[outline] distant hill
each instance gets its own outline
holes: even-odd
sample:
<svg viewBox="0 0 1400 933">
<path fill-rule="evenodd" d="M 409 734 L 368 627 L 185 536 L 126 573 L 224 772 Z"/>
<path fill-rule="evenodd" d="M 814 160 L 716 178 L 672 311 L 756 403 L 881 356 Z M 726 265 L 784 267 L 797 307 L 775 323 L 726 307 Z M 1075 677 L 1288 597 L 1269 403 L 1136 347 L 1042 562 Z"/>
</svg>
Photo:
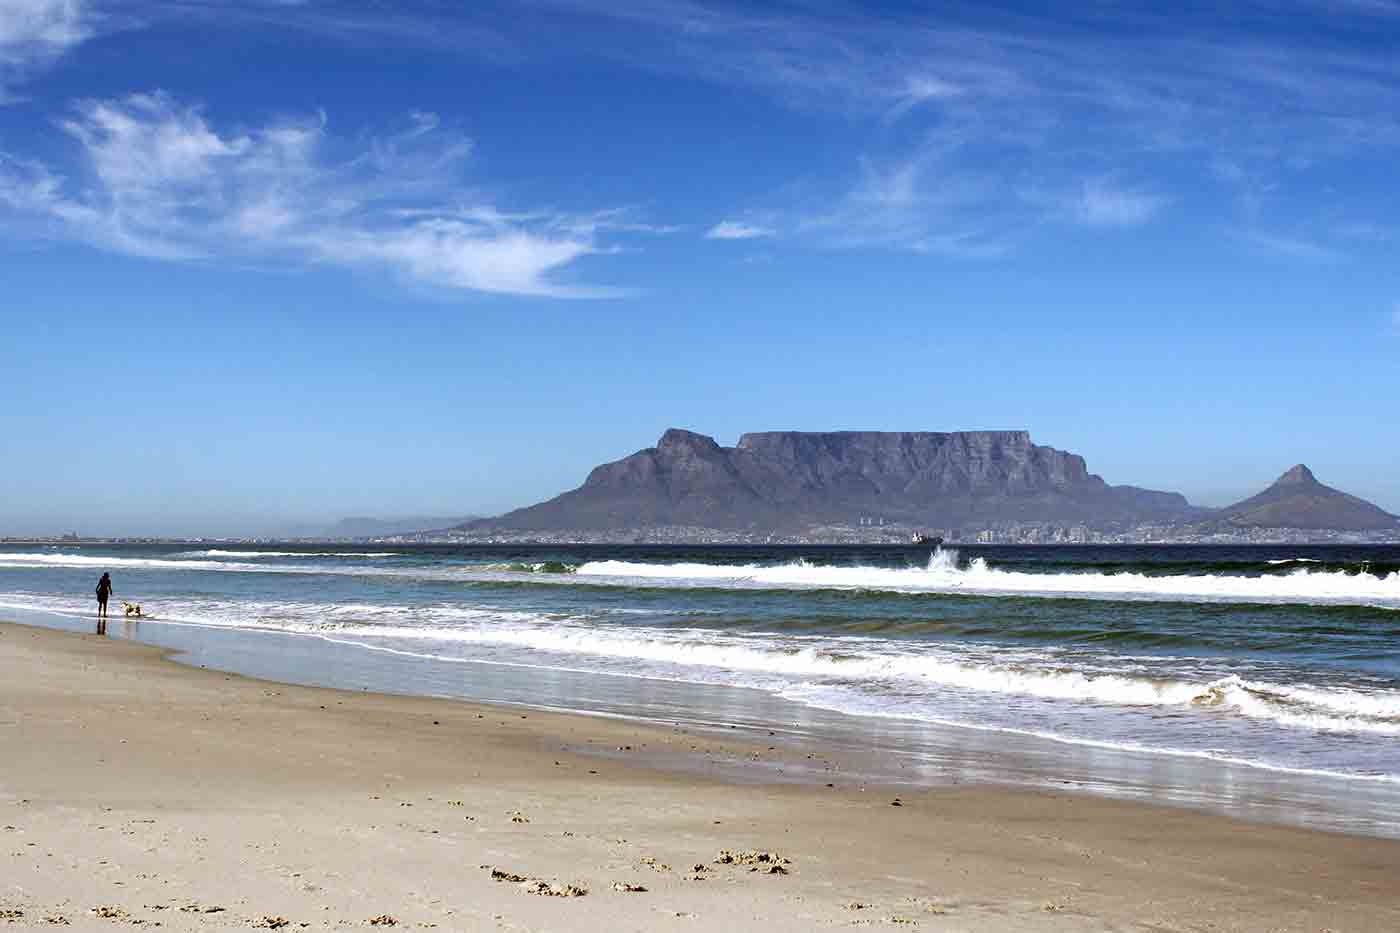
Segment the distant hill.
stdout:
<svg viewBox="0 0 1400 933">
<path fill-rule="evenodd" d="M 1206 514 L 1175 493 L 1111 485 L 1087 471 L 1083 457 L 1032 443 L 1027 431 L 909 432 L 769 432 L 745 434 L 734 448 L 721 447 L 709 436 L 672 428 L 654 446 L 593 469 L 582 486 L 548 501 L 465 526 L 472 531 L 604 530 L 682 525 L 728 530 L 797 531 L 828 524 L 887 523 L 944 528 L 999 521 L 1060 521 L 1098 525 L 1199 519 Z"/>
<path fill-rule="evenodd" d="M 338 538 L 355 538 L 374 537 L 443 529 L 463 524 L 474 520 L 474 516 L 458 517 L 408 517 L 383 519 L 362 517 L 352 517 L 341 519 L 324 532 L 327 537 Z"/>
<path fill-rule="evenodd" d="M 1320 483 L 1306 465 L 1299 464 L 1288 470 L 1263 492 L 1221 510 L 1215 517 L 1234 526 L 1350 531 L 1364 531 L 1400 528 L 1400 519 L 1371 503 Z"/>
</svg>

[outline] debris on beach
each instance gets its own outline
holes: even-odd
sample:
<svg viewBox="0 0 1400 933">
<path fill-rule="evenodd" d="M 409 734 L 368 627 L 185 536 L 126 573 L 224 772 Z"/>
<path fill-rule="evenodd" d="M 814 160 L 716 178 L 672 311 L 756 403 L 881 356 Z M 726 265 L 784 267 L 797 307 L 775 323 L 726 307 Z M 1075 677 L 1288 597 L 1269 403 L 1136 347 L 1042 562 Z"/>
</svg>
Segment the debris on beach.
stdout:
<svg viewBox="0 0 1400 933">
<path fill-rule="evenodd" d="M 578 897 L 587 895 L 587 889 L 574 884 L 566 884 L 557 887 L 545 881 L 537 879 L 524 884 L 523 889 L 528 893 L 542 896 L 559 897 Z"/>
<path fill-rule="evenodd" d="M 488 865 L 480 865 L 481 868 L 489 870 L 492 880 L 501 882 L 519 883 L 526 892 L 543 896 L 566 897 L 577 897 L 586 895 L 588 891 L 583 887 L 572 884 L 566 884 L 558 887 L 539 879 L 531 879 L 523 875 L 507 871 Z"/>
<path fill-rule="evenodd" d="M 224 907 L 212 905 L 202 905 L 195 903 L 183 906 L 178 909 L 182 912 L 191 913 L 202 913 L 211 914 L 225 911 Z"/>
<path fill-rule="evenodd" d="M 642 864 L 652 868 L 659 872 L 669 872 L 672 868 L 667 864 L 659 862 L 655 857 L 649 856 L 643 856 L 640 860 Z"/>
<path fill-rule="evenodd" d="M 274 916 L 266 915 L 252 924 L 253 928 L 279 929 L 290 925 L 290 921 L 283 917 L 279 916 Z"/>
<path fill-rule="evenodd" d="M 612 886 L 613 890 L 625 893 L 642 893 L 648 890 L 645 886 L 639 884 L 635 884 L 623 882 L 615 882 Z"/>
<path fill-rule="evenodd" d="M 97 917 L 102 919 L 117 920 L 124 920 L 128 918 L 127 912 L 120 907 L 106 906 L 100 906 L 92 909 L 92 914 Z"/>
<path fill-rule="evenodd" d="M 394 926 L 398 925 L 399 921 L 391 915 L 383 914 L 372 918 L 368 921 L 371 926 Z"/>
<path fill-rule="evenodd" d="M 516 883 L 521 883 L 528 880 L 525 876 L 488 866 L 482 866 L 489 868 L 492 880 Z"/>
<path fill-rule="evenodd" d="M 24 914 L 22 910 L 16 909 L 0 909 L 0 919 L 8 922 L 17 920 L 23 918 Z"/>
<path fill-rule="evenodd" d="M 51 914 L 42 918 L 43 923 L 51 925 L 71 925 L 70 921 L 64 916 L 60 914 Z"/>
<path fill-rule="evenodd" d="M 737 852 L 726 849 L 720 851 L 714 862 L 718 864 L 724 864 L 779 867 L 790 863 L 789 859 L 776 853 L 756 850 Z"/>
<path fill-rule="evenodd" d="M 528 818 L 524 816 L 522 812 L 517 810 L 510 813 L 512 823 L 528 823 L 530 822 Z"/>
</svg>

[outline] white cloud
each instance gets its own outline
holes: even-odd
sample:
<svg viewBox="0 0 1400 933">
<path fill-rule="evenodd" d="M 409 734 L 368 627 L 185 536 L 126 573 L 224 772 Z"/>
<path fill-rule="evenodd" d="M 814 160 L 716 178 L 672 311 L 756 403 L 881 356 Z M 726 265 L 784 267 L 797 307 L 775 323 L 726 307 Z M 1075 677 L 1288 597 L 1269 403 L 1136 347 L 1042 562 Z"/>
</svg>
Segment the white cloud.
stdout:
<svg viewBox="0 0 1400 933">
<path fill-rule="evenodd" d="M 1332 248 L 1313 241 L 1287 234 L 1280 234 L 1257 230 L 1238 230 L 1231 233 L 1235 238 L 1255 252 L 1291 259 L 1324 264 L 1338 262 L 1344 258 L 1343 254 Z"/>
<path fill-rule="evenodd" d="M 23 80 L 34 70 L 50 64 L 71 47 L 87 39 L 91 34 L 83 4 L 77 0 L 0 0 L 0 105 L 10 99 L 9 87 Z"/>
<path fill-rule="evenodd" d="M 1400 9 L 1398 0 L 1298 0 L 1328 8 L 1327 30 L 1279 30 L 1280 14 L 1260 4 L 1169 11 L 1149 4 L 1113 4 L 1092 22 L 1047 14 L 934 16 L 924 11 L 865 17 L 828 4 L 742 6 L 686 0 L 607 5 L 587 0 L 536 0 L 540 4 L 619 21 L 624 27 L 604 35 L 594 50 L 622 61 L 753 90 L 804 111 L 835 111 L 844 121 L 830 151 L 849 143 L 867 161 L 918 164 L 918 188 L 901 208 L 897 198 L 880 200 L 865 177 L 841 190 L 811 180 L 815 168 L 798 166 L 795 180 L 770 196 L 788 202 L 781 228 L 844 229 L 846 242 L 907 247 L 960 241 L 968 230 L 986 230 L 977 210 L 1004 218 L 990 225 L 999 230 L 1028 229 L 1047 219 L 1117 228 L 1148 222 L 1176 200 L 1194 200 L 1205 181 L 1233 189 L 1215 205 L 1221 224 L 1255 228 L 1318 212 L 1314 183 L 1294 184 L 1302 172 L 1340 169 L 1353 156 L 1393 162 L 1400 151 L 1400 123 L 1394 104 L 1400 89 L 1400 60 L 1382 43 L 1356 42 L 1355 36 L 1375 31 L 1373 14 Z M 971 182 L 983 195 L 960 216 L 943 204 L 920 220 L 918 209 Z M 1084 177 L 1112 178 L 1129 167 L 1143 188 L 1081 187 Z M 842 208 L 873 204 L 877 213 L 866 219 Z M 790 192 L 800 184 L 808 196 L 802 204 Z"/>
<path fill-rule="evenodd" d="M 224 132 L 211 124 L 202 111 L 158 92 L 111 100 L 82 101 L 60 125 L 79 145 L 87 181 L 78 185 L 45 165 L 0 154 L 0 210 L 16 222 L 28 222 L 40 235 L 79 240 L 116 252 L 162 259 L 248 257 L 262 260 L 384 267 L 416 281 L 444 288 L 563 298 L 590 298 L 622 294 L 622 290 L 562 281 L 557 277 L 581 258 L 614 250 L 599 237 L 665 230 L 630 220 L 626 211 L 610 210 L 579 216 L 547 211 L 511 213 L 461 184 L 462 168 L 472 149 L 471 140 L 443 130 L 434 114 L 412 113 L 407 130 L 349 148 L 328 134 L 324 114 Z"/>
<path fill-rule="evenodd" d="M 303 243 L 327 260 L 354 265 L 379 261 L 400 268 L 419 281 L 445 287 L 512 294 L 567 298 L 593 298 L 621 296 L 625 290 L 601 287 L 553 284 L 547 274 L 599 249 L 582 240 L 542 237 L 523 230 L 493 231 L 485 235 L 470 223 L 445 219 L 427 219 L 403 229 L 346 234 L 339 231 L 321 231 L 309 234 Z"/>
<path fill-rule="evenodd" d="M 1131 226 L 1143 223 L 1155 216 L 1167 203 L 1167 198 L 1155 194 L 1118 188 L 1103 180 L 1096 180 L 1085 183 L 1075 206 L 1076 217 L 1083 223 L 1093 226 Z"/>
<path fill-rule="evenodd" d="M 0 0 L 0 60 L 12 60 L 34 51 L 34 47 L 64 48 L 88 38 L 89 30 L 85 24 L 82 4 L 76 0 Z"/>
<path fill-rule="evenodd" d="M 709 229 L 704 238 L 718 240 L 745 240 L 776 236 L 776 231 L 770 227 L 739 221 L 724 220 L 718 223 Z"/>
<path fill-rule="evenodd" d="M 993 172 L 972 170 L 947 157 L 959 146 L 950 140 L 943 145 L 926 145 L 910 158 L 887 160 L 862 159 L 858 177 L 844 194 L 805 214 L 797 228 L 825 246 L 839 248 L 888 248 L 967 259 L 986 259 L 1006 254 L 1015 238 L 1029 225 L 1024 218 L 1024 206 L 1001 195 L 1007 181 Z"/>
</svg>

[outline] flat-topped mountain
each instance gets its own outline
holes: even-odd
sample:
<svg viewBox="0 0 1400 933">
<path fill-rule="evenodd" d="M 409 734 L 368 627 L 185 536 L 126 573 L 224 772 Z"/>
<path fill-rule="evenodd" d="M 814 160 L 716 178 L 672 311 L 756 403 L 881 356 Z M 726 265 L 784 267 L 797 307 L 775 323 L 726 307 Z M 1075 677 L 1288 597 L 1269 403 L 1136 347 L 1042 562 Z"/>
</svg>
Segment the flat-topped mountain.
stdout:
<svg viewBox="0 0 1400 933">
<path fill-rule="evenodd" d="M 1233 525 L 1247 527 L 1290 528 L 1317 530 L 1366 531 L 1400 528 L 1400 519 L 1369 502 L 1320 483 L 1306 465 L 1298 464 L 1287 471 L 1263 492 L 1221 510 L 1217 517 Z"/>
<path fill-rule="evenodd" d="M 1083 457 L 1032 443 L 1027 431 L 909 432 L 769 432 L 744 434 L 734 448 L 722 447 L 708 436 L 672 428 L 652 447 L 595 468 L 580 487 L 540 504 L 469 524 L 468 528 L 520 531 L 585 529 L 596 530 L 682 525 L 719 529 L 792 531 L 828 524 L 895 523 L 925 527 L 952 527 L 996 521 L 1063 521 L 1095 525 L 1195 519 L 1203 515 L 1178 494 L 1111 485 L 1087 471 Z"/>
</svg>

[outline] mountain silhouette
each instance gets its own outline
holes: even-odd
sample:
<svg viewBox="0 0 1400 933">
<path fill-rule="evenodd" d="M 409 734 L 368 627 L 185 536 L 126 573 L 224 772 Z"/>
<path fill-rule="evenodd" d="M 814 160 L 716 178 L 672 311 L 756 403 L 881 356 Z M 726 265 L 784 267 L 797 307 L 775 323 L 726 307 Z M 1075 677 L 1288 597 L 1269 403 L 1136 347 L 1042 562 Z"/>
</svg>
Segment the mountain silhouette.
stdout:
<svg viewBox="0 0 1400 933">
<path fill-rule="evenodd" d="M 1371 503 L 1320 483 L 1306 465 L 1298 464 L 1288 470 L 1263 492 L 1221 510 L 1217 517 L 1235 526 L 1351 531 L 1394 529 L 1400 526 L 1400 519 Z"/>
</svg>

